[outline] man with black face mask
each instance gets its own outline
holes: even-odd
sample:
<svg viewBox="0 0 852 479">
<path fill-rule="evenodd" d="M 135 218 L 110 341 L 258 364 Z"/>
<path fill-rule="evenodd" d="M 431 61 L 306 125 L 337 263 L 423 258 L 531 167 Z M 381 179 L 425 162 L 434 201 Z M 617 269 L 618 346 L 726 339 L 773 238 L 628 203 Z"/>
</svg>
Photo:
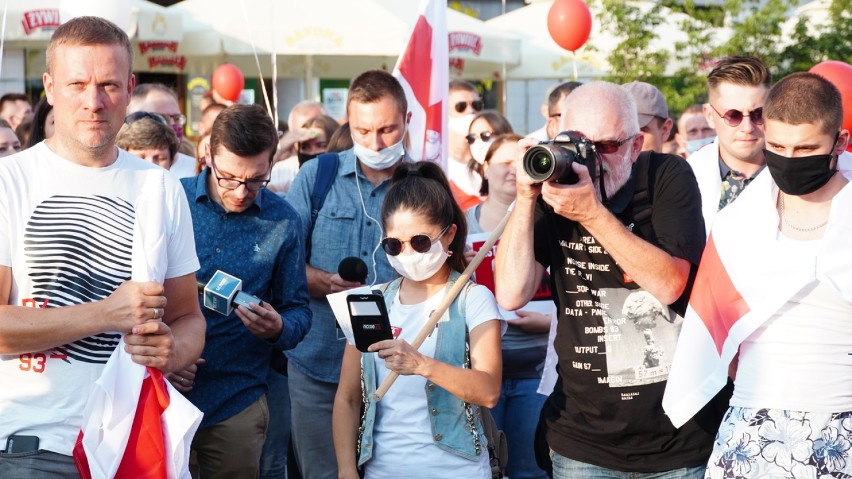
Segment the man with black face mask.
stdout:
<svg viewBox="0 0 852 479">
<path fill-rule="evenodd" d="M 663 403 L 665 410 L 676 426 L 686 421 L 725 380 L 728 372 L 736 380 L 728 413 L 720 428 L 708 466 L 708 477 L 725 476 L 737 469 L 737 477 L 802 477 L 806 474 L 838 477 L 852 475 L 852 460 L 834 461 L 836 449 L 846 455 L 852 410 L 852 349 L 852 250 L 849 239 L 852 235 L 852 193 L 850 164 L 840 159 L 851 135 L 841 127 L 843 115 L 840 93 L 829 81 L 810 73 L 797 73 L 780 80 L 769 93 L 764 109 L 767 172 L 762 172 L 736 201 L 717 216 L 699 269 Z"/>
</svg>

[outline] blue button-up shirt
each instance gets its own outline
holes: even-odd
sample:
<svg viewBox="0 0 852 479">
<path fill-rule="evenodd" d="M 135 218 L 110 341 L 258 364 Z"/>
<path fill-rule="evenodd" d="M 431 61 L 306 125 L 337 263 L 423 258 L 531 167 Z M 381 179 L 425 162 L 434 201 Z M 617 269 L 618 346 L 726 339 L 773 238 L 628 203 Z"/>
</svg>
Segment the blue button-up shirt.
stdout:
<svg viewBox="0 0 852 479">
<path fill-rule="evenodd" d="M 242 290 L 269 303 L 282 317 L 283 327 L 280 337 L 274 342 L 257 337 L 249 331 L 235 313 L 224 316 L 201 306 L 207 322 L 205 347 L 201 357 L 207 361 L 198 368 L 194 386 L 187 396 L 205 415 L 200 427 L 211 426 L 231 417 L 245 409 L 267 391 L 266 381 L 272 348 L 291 349 L 306 335 L 311 323 L 308 296 L 301 219 L 284 200 L 267 190 L 261 190 L 252 205 L 242 213 L 228 213 L 208 195 L 206 187 L 210 169 L 205 169 L 200 175 L 181 180 L 191 211 L 196 248 L 201 267 L 197 274 L 198 280 L 206 283 L 218 269 L 242 279 Z"/>
<path fill-rule="evenodd" d="M 367 179 L 359 168 L 356 175 L 356 157 L 352 150 L 341 151 L 337 175 L 318 215 L 311 237 L 309 264 L 315 268 L 329 272 L 337 272 L 339 263 L 346 257 L 359 257 L 368 265 L 368 284 L 387 282 L 397 276 L 389 263 L 383 250 L 377 248 L 382 235 L 380 211 L 383 200 L 390 184 L 390 178 L 375 186 Z M 310 307 L 313 314 L 312 327 L 305 339 L 295 348 L 287 352 L 288 360 L 303 373 L 316 380 L 332 383 L 338 383 L 345 340 L 342 333 L 338 332 L 333 314 L 325 298 L 311 298 Z M 306 238 L 310 223 L 311 197 L 316 179 L 318 161 L 308 161 L 301 168 L 287 194 L 286 199 L 298 213 L 304 226 L 303 238 Z"/>
</svg>

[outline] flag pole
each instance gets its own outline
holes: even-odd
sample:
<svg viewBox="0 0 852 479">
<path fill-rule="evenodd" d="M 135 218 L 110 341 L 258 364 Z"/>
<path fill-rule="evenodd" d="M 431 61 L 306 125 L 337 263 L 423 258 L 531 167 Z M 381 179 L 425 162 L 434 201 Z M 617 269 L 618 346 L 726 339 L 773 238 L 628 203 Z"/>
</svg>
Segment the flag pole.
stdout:
<svg viewBox="0 0 852 479">
<path fill-rule="evenodd" d="M 494 245 L 501 235 L 510 217 L 512 209 L 510 208 L 472 260 L 461 274 L 445 297 L 431 315 L 411 344 L 414 349 L 419 349 L 422 344 L 431 333 L 444 314 L 473 273 L 479 266 L 483 260 L 491 251 Z M 398 373 L 391 371 L 374 394 L 375 401 L 380 401 L 398 377 Z"/>
</svg>

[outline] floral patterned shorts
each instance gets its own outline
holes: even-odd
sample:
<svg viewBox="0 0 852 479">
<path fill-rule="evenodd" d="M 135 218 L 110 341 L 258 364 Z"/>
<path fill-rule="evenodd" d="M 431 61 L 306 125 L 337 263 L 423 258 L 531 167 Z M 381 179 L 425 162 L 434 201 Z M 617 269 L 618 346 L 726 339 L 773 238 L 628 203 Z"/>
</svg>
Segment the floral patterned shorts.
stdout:
<svg viewBox="0 0 852 479">
<path fill-rule="evenodd" d="M 769 409 L 756 409 L 737 407 L 730 407 L 721 423 L 704 479 L 740 478 L 827 479 L 852 478 L 852 460 L 850 448 L 852 436 L 852 411 L 840 413 L 816 413 Z"/>
</svg>

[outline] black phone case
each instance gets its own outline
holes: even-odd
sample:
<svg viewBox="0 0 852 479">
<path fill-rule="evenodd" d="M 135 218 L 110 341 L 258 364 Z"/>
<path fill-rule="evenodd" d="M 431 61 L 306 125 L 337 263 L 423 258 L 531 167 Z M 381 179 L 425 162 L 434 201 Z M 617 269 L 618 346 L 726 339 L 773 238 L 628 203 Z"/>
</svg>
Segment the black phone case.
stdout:
<svg viewBox="0 0 852 479">
<path fill-rule="evenodd" d="M 375 294 L 367 294 L 351 295 L 347 297 L 347 306 L 353 302 L 367 302 L 376 304 L 380 312 L 379 316 L 368 315 L 360 316 L 356 316 L 350 315 L 355 343 L 356 348 L 360 351 L 367 352 L 367 348 L 374 343 L 384 340 L 393 339 L 393 336 L 386 306 L 382 295 L 373 293 Z"/>
<path fill-rule="evenodd" d="M 6 449 L 5 453 L 20 453 L 37 451 L 39 447 L 39 437 L 35 436 L 21 435 L 12 435 L 7 438 Z"/>
</svg>

